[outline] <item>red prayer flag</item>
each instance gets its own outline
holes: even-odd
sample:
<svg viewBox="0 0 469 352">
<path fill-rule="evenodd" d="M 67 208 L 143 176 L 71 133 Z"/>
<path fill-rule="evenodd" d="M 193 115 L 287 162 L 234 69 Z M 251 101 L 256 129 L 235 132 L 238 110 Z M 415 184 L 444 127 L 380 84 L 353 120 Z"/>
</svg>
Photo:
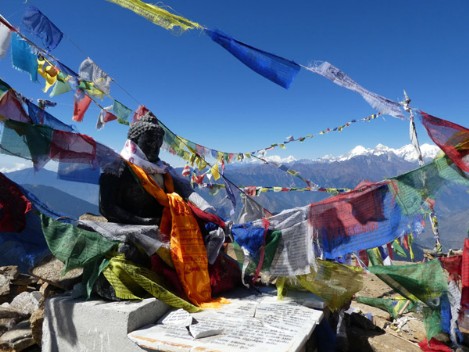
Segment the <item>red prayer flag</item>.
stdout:
<svg viewBox="0 0 469 352">
<path fill-rule="evenodd" d="M 80 122 L 82 121 L 87 110 L 88 109 L 91 102 L 91 98 L 80 89 L 77 89 L 75 96 L 74 107 L 73 118 L 71 118 L 75 121 Z"/>
<path fill-rule="evenodd" d="M 133 120 L 132 122 L 134 122 L 140 119 L 146 113 L 150 110 L 143 105 L 139 105 L 135 112 L 134 111 Z"/>
<path fill-rule="evenodd" d="M 469 129 L 451 122 L 433 116 L 421 111 L 422 122 L 432 140 L 436 143 L 453 162 L 462 170 L 469 173 Z"/>
</svg>

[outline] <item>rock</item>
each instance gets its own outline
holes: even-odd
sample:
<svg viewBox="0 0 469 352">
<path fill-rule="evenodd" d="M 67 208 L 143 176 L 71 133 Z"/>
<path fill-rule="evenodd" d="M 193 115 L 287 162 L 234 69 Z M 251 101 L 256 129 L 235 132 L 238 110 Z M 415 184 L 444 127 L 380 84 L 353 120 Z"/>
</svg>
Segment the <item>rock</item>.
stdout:
<svg viewBox="0 0 469 352">
<path fill-rule="evenodd" d="M 22 320 L 24 320 L 27 316 L 27 314 L 25 314 L 13 308 L 9 307 L 0 306 L 0 319 L 9 318 L 16 318 Z"/>
<path fill-rule="evenodd" d="M 10 284 L 11 282 L 9 278 L 4 275 L 0 274 L 0 303 L 2 303 L 8 300 L 8 297 L 10 293 Z"/>
<path fill-rule="evenodd" d="M 21 351 L 29 347 L 34 345 L 35 343 L 32 337 L 31 329 L 29 325 L 29 321 L 26 320 L 21 322 L 16 325 L 10 330 L 4 333 L 0 338 L 0 351 Z"/>
<path fill-rule="evenodd" d="M 68 290 L 72 289 L 74 285 L 81 280 L 82 269 L 73 269 L 69 271 L 63 276 L 62 273 L 64 268 L 64 264 L 54 257 L 49 257 L 44 260 L 37 266 L 32 269 L 31 272 L 32 275 L 61 289 Z"/>
<path fill-rule="evenodd" d="M 11 280 L 13 280 L 17 278 L 19 274 L 18 266 L 2 266 L 4 267 L 0 267 L 0 275 L 2 275 L 10 279 Z"/>
<path fill-rule="evenodd" d="M 43 300 L 43 295 L 38 291 L 34 291 L 32 292 L 24 292 L 15 297 L 9 306 L 11 308 L 28 315 L 31 315 L 35 310 L 39 309 L 40 306 Z"/>
<path fill-rule="evenodd" d="M 32 332 L 32 336 L 36 344 L 41 345 L 42 335 L 42 328 L 44 317 L 44 309 L 39 309 L 34 312 L 33 313 L 30 318 L 30 324 Z"/>
</svg>

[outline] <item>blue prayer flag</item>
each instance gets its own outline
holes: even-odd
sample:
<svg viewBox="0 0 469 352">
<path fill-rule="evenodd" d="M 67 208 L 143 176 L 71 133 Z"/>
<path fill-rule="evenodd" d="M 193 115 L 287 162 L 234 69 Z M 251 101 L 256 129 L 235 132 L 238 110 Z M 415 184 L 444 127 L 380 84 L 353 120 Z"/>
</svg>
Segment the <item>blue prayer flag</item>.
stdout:
<svg viewBox="0 0 469 352">
<path fill-rule="evenodd" d="M 27 72 L 30 74 L 31 81 L 37 81 L 37 74 L 38 67 L 37 56 L 33 53 L 29 44 L 24 40 L 16 33 L 13 33 L 11 40 L 11 46 L 12 64 L 16 69 Z"/>
<path fill-rule="evenodd" d="M 52 50 L 57 47 L 61 40 L 63 36 L 63 34 L 54 23 L 53 23 L 39 10 L 33 6 L 28 6 L 25 11 L 23 18 L 23 23 L 28 30 L 41 39 L 45 47 L 48 51 Z"/>
<path fill-rule="evenodd" d="M 299 71 L 300 67 L 297 63 L 255 48 L 238 41 L 224 34 L 217 30 L 205 30 L 206 34 L 214 41 L 223 47 L 242 62 L 250 68 L 261 75 L 285 88 L 288 88 Z"/>
</svg>

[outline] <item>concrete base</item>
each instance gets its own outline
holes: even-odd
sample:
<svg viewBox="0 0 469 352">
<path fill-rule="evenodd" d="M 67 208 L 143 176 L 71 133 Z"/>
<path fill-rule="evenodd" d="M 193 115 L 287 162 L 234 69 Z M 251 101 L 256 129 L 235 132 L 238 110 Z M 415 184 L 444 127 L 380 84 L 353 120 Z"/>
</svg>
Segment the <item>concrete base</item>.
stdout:
<svg viewBox="0 0 469 352">
<path fill-rule="evenodd" d="M 75 299 L 69 296 L 57 296 L 47 300 L 45 304 L 45 313 L 43 327 L 42 351 L 59 352 L 112 351 L 127 352 L 144 351 L 127 338 L 127 334 L 145 325 L 155 323 L 169 308 L 166 304 L 154 298 L 151 298 L 136 302 L 123 301 L 119 302 L 108 302 L 100 300 L 85 301 L 81 299 Z"/>
</svg>

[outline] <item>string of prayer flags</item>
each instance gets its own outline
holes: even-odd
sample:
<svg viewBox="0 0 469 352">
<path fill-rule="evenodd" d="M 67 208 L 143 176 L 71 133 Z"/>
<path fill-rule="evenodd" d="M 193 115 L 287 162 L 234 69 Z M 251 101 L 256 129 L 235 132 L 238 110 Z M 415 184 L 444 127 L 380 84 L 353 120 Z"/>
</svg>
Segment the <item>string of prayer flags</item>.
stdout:
<svg viewBox="0 0 469 352">
<path fill-rule="evenodd" d="M 48 19 L 40 10 L 33 6 L 28 6 L 25 11 L 23 15 L 23 23 L 27 30 L 28 30 L 42 40 L 43 44 L 48 51 L 55 49 L 63 38 L 63 34 L 57 26 Z"/>
<path fill-rule="evenodd" d="M 342 71 L 328 62 L 323 62 L 318 65 L 312 65 L 304 68 L 312 72 L 320 75 L 330 80 L 334 83 L 350 90 L 354 91 L 362 96 L 367 103 L 382 114 L 390 115 L 397 118 L 404 119 L 401 105 L 375 93 L 368 91 L 353 80 Z"/>
<path fill-rule="evenodd" d="M 223 47 L 239 60 L 254 71 L 284 88 L 288 89 L 293 80 L 300 70 L 300 66 L 296 63 L 278 56 L 258 49 L 236 40 L 217 30 L 210 30 L 206 29 L 205 32 L 212 40 Z"/>
<path fill-rule="evenodd" d="M 153 23 L 168 30 L 173 30 L 176 26 L 182 31 L 193 29 L 202 29 L 202 26 L 195 22 L 193 22 L 181 16 L 175 15 L 155 5 L 150 4 L 137 0 L 106 0 L 116 4 L 124 8 L 128 9 L 152 22 Z"/>
<path fill-rule="evenodd" d="M 132 112 L 132 110 L 116 100 L 114 100 L 112 110 L 114 114 L 117 118 L 117 120 L 120 124 L 129 125 L 128 119 L 130 115 Z"/>
<path fill-rule="evenodd" d="M 11 45 L 12 65 L 17 69 L 29 73 L 31 81 L 37 81 L 38 68 L 37 57 L 32 51 L 32 47 L 15 32 L 11 37 Z"/>
<path fill-rule="evenodd" d="M 98 116 L 96 127 L 98 129 L 102 129 L 106 123 L 118 119 L 111 111 L 113 107 L 114 106 L 109 106 L 102 109 L 101 110 Z"/>
<path fill-rule="evenodd" d="M 10 46 L 11 38 L 11 31 L 7 26 L 0 22 L 0 58 L 3 58 L 6 54 Z"/>
<path fill-rule="evenodd" d="M 72 116 L 73 121 L 81 122 L 83 119 L 86 112 L 90 105 L 92 100 L 91 99 L 82 89 L 77 89 L 74 96 L 74 107 L 73 118 Z"/>
<path fill-rule="evenodd" d="M 79 70 L 79 75 L 80 79 L 89 82 L 93 82 L 95 88 L 99 89 L 102 92 L 107 95 L 110 93 L 110 85 L 112 80 L 110 76 L 107 74 L 100 68 L 88 57 L 88 58 L 83 61 L 80 65 Z"/>
<path fill-rule="evenodd" d="M 462 170 L 469 173 L 469 129 L 449 121 L 438 118 L 421 111 L 420 111 L 422 122 L 433 142 L 438 145 L 449 158 Z"/>
</svg>

